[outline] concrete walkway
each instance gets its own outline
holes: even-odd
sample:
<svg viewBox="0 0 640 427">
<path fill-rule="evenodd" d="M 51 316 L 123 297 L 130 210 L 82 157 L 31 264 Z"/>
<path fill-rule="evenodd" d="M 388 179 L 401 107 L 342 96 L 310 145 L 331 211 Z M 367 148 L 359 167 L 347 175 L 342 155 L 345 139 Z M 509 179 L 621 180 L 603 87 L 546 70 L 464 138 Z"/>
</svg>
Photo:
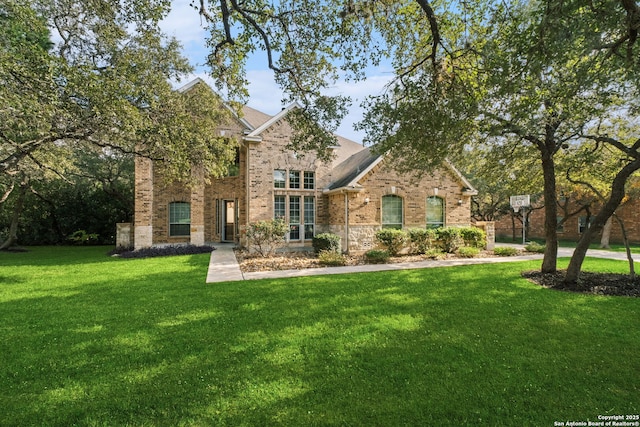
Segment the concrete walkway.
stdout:
<svg viewBox="0 0 640 427">
<path fill-rule="evenodd" d="M 212 252 L 207 275 L 206 283 L 262 279 L 269 278 L 284 278 L 336 274 L 429 268 L 452 266 L 511 262 L 542 259 L 543 254 L 536 254 L 507 257 L 475 258 L 444 260 L 428 260 L 416 262 L 385 264 L 370 264 L 354 266 L 313 268 L 298 270 L 287 270 L 256 272 L 242 273 L 240 269 L 233 250 L 235 245 L 231 243 L 215 243 L 216 250 Z M 586 256 L 626 261 L 626 254 L 622 252 L 616 252 L 601 250 L 589 250 Z M 558 257 L 570 257 L 573 252 L 573 248 L 559 248 Z M 524 245 L 510 244 L 496 244 L 496 246 L 511 246 L 522 250 Z M 640 262 L 640 255 L 633 254 L 634 261 Z"/>
</svg>

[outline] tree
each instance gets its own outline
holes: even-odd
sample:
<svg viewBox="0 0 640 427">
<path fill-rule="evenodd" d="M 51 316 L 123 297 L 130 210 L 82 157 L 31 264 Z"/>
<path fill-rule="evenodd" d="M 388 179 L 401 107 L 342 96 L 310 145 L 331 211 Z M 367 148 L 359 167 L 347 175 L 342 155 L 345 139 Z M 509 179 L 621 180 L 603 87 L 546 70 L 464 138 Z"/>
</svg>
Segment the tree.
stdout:
<svg viewBox="0 0 640 427">
<path fill-rule="evenodd" d="M 161 0 L 144 0 L 133 3 L 117 0 L 103 0 L 96 2 L 76 2 L 64 0 L 38 0 L 30 5 L 9 0 L 0 6 L 0 55 L 0 179 L 7 189 L 29 187 L 34 177 L 56 175 L 63 177 L 73 169 L 70 160 L 74 152 L 83 151 L 104 154 L 115 152 L 145 156 L 165 163 L 168 178 L 191 177 L 190 169 L 202 170 L 204 177 L 223 175 L 234 157 L 235 144 L 211 131 L 227 116 L 219 98 L 212 93 L 199 89 L 184 94 L 174 91 L 169 82 L 178 79 L 192 68 L 180 55 L 178 42 L 163 35 L 157 23 L 168 11 L 168 3 Z M 57 43 L 53 48 L 49 39 L 49 29 L 53 29 Z M 5 201 L 11 192 L 3 191 Z"/>
</svg>

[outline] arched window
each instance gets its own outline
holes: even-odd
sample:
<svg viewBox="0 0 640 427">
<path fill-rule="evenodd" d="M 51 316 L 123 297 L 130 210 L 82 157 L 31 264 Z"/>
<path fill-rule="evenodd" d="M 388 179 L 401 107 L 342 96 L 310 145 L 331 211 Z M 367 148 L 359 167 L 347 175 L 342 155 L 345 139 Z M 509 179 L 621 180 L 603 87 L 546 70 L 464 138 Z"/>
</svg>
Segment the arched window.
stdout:
<svg viewBox="0 0 640 427">
<path fill-rule="evenodd" d="M 426 206 L 426 220 L 427 228 L 435 228 L 444 227 L 445 223 L 444 206 L 444 202 L 443 198 L 435 196 L 427 197 Z"/>
<path fill-rule="evenodd" d="M 402 229 L 403 223 L 403 200 L 400 196 L 393 195 L 382 196 L 382 228 L 387 228 Z"/>
<path fill-rule="evenodd" d="M 190 204 L 186 202 L 173 202 L 169 204 L 169 236 L 190 236 Z"/>
</svg>

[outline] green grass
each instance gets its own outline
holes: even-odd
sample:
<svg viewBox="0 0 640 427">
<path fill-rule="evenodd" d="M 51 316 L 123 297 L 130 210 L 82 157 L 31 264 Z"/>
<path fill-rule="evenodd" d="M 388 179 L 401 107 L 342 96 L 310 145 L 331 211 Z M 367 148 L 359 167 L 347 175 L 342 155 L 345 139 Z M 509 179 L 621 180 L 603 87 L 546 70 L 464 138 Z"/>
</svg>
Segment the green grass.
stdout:
<svg viewBox="0 0 640 427">
<path fill-rule="evenodd" d="M 640 299 L 579 295 L 540 288 L 519 277 L 520 270 L 539 268 L 539 262 L 517 263 L 245 282 L 204 284 L 209 255 L 129 260 L 105 257 L 106 248 L 34 248 L 28 253 L 0 253 L 0 426 L 60 425 L 117 426 L 285 425 L 444 426 L 551 426 L 556 421 L 597 419 L 598 415 L 640 413 Z M 626 262 L 587 259 L 586 269 L 625 272 Z"/>
</svg>

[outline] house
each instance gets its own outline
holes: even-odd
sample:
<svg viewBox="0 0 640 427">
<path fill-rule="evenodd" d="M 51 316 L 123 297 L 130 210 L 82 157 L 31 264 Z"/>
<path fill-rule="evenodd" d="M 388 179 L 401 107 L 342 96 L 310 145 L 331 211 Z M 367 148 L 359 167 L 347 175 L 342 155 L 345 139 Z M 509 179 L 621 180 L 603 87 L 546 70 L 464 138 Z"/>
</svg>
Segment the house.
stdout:
<svg viewBox="0 0 640 427">
<path fill-rule="evenodd" d="M 582 199 L 578 196 L 567 194 L 558 198 L 557 236 L 559 240 L 578 241 L 600 210 L 601 204 L 595 200 Z M 640 243 L 640 209 L 638 209 L 639 201 L 637 197 L 627 197 L 616 211 L 617 217 L 623 221 L 628 241 L 633 244 Z M 544 239 L 545 235 L 544 224 L 545 219 L 544 206 L 544 200 L 540 199 L 532 205 L 533 209 L 528 212 L 527 219 L 526 239 Z M 496 219 L 495 224 L 495 233 L 500 239 L 505 240 L 512 239 L 515 235 L 517 241 L 521 240 L 522 230 L 521 212 L 513 216 L 508 214 Z M 611 225 L 610 238 L 611 243 L 620 243 L 624 241 L 619 223 L 614 220 Z M 599 240 L 602 236 L 602 232 L 595 237 Z"/>
<path fill-rule="evenodd" d="M 360 144 L 338 136 L 336 146 L 332 147 L 333 161 L 323 163 L 312 152 L 301 156 L 286 148 L 293 132 L 286 117 L 297 104 L 291 104 L 273 117 L 245 106 L 242 117 L 238 117 L 220 128 L 220 134 L 236 138 L 240 146 L 233 174 L 192 188 L 162 181 L 162 170 L 149 159 L 137 158 L 135 165 L 135 207 L 134 240 L 136 249 L 161 244 L 229 242 L 247 245 L 244 236 L 248 225 L 259 220 L 284 218 L 289 226 L 287 240 L 290 248 L 310 246 L 314 234 L 331 232 L 341 236 L 343 248 L 351 252 L 362 252 L 374 247 L 374 232 L 383 227 L 403 228 L 471 225 L 470 198 L 478 192 L 449 162 L 430 174 L 420 178 L 401 175 L 391 168 L 383 155 L 376 154 Z M 207 84 L 197 78 L 181 90 L 187 90 L 197 84 Z"/>
</svg>

